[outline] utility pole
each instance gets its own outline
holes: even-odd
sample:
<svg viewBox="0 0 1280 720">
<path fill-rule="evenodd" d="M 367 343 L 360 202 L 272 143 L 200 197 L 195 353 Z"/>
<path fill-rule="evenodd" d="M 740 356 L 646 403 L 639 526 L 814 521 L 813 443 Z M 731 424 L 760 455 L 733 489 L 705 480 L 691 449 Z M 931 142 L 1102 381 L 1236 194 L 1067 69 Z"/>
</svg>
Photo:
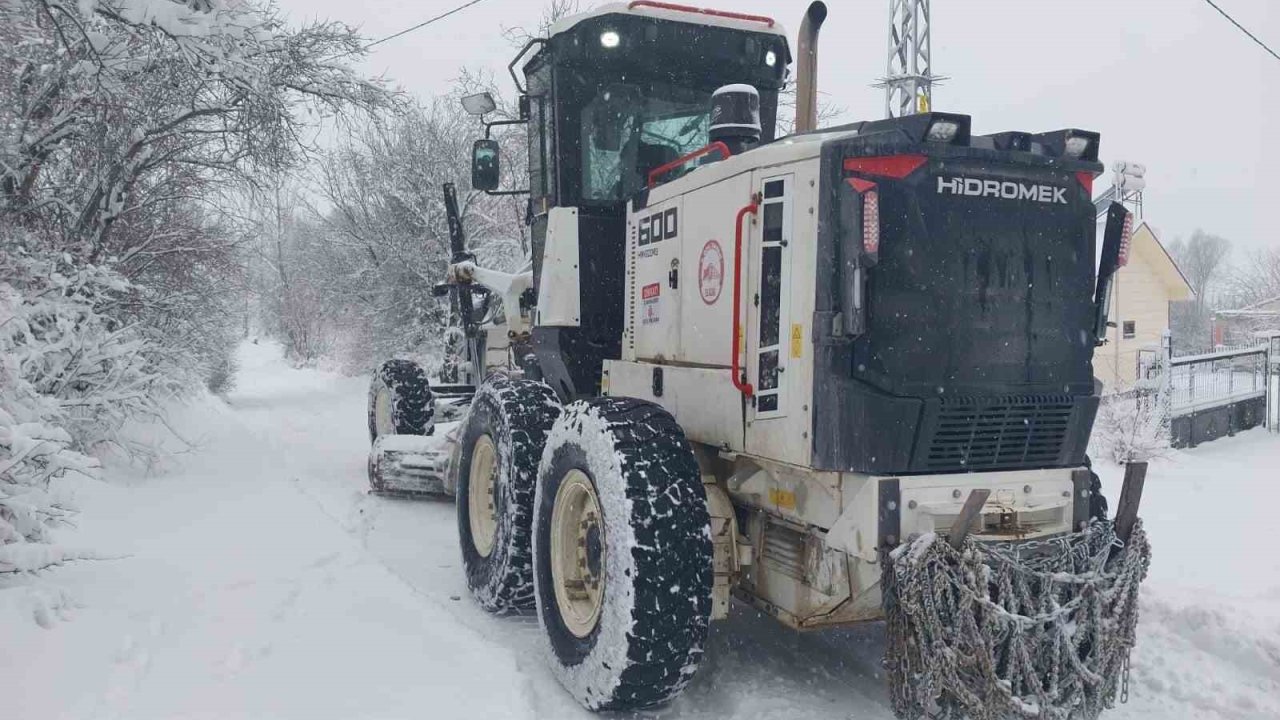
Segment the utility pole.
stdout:
<svg viewBox="0 0 1280 720">
<path fill-rule="evenodd" d="M 886 89 L 886 117 L 892 118 L 931 111 L 933 106 L 932 91 L 933 85 L 946 79 L 932 74 L 931 29 L 930 0 L 890 0 L 889 42 L 886 75 L 874 86 Z"/>
</svg>

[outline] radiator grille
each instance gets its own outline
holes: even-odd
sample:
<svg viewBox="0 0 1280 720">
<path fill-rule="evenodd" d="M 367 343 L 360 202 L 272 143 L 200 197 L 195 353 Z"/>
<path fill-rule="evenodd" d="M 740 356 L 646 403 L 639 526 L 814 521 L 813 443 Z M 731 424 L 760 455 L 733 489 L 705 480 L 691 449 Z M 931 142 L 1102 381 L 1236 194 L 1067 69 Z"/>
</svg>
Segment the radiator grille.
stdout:
<svg viewBox="0 0 1280 720">
<path fill-rule="evenodd" d="M 803 581 L 805 575 L 804 548 L 805 535 L 782 525 L 768 524 L 764 531 L 762 559 L 784 574 L 794 579 Z"/>
<path fill-rule="evenodd" d="M 1050 395 L 994 398 L 957 398 L 942 402 L 937 414 L 925 461 L 928 470 L 969 470 L 1012 469 L 1050 465 L 1057 462 L 1067 439 L 1074 404 L 1071 397 Z"/>
</svg>

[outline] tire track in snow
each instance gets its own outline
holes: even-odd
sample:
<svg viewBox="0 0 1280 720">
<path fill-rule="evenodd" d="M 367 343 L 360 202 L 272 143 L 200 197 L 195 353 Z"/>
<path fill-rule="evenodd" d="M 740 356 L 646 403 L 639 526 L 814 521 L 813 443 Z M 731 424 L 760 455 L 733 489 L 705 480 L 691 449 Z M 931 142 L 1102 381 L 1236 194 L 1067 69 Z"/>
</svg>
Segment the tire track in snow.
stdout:
<svg viewBox="0 0 1280 720">
<path fill-rule="evenodd" d="M 537 709 L 544 708 L 553 712 L 552 717 L 566 717 L 565 711 L 591 718 L 575 704 L 551 703 L 552 707 L 546 707 L 545 693 L 539 691 L 534 679 L 535 675 L 544 674 L 554 682 L 543 666 L 541 657 L 530 659 L 528 650 L 536 645 L 537 636 L 530 633 L 530 626 L 537 631 L 537 621 L 531 617 L 493 618 L 469 605 L 469 596 L 455 592 L 445 595 L 426 586 L 392 562 L 386 561 L 371 548 L 370 535 L 377 530 L 377 521 L 389 503 L 444 505 L 452 512 L 452 504 L 432 499 L 410 500 L 387 498 L 361 493 L 344 517 L 330 510 L 323 499 L 313 491 L 299 478 L 293 478 L 291 484 L 298 493 L 317 508 L 336 525 L 359 543 L 365 556 L 378 564 L 435 611 L 442 612 L 457 621 L 458 626 L 472 632 L 499 652 L 509 653 L 520 676 L 521 691 L 533 713 L 529 717 L 546 717 Z M 511 634 L 502 632 L 502 623 L 519 622 L 523 631 L 516 633 L 531 636 L 522 643 L 524 652 L 510 646 Z"/>
</svg>

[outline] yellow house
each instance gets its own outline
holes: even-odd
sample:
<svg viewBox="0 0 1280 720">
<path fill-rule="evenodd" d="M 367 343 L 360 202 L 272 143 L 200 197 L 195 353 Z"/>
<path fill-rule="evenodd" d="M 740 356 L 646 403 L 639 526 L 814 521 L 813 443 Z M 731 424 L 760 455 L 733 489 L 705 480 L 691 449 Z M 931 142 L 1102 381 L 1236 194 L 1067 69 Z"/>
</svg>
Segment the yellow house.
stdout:
<svg viewBox="0 0 1280 720">
<path fill-rule="evenodd" d="M 1095 351 L 1094 370 L 1096 377 L 1102 381 L 1107 391 L 1119 390 L 1132 384 L 1136 378 L 1140 351 L 1159 351 L 1162 337 L 1170 323 L 1170 302 L 1192 300 L 1194 293 L 1189 283 L 1150 226 L 1143 221 L 1132 235 L 1128 264 L 1117 272 L 1112 287 L 1110 319 L 1116 325 L 1108 331 L 1107 343 Z"/>
</svg>

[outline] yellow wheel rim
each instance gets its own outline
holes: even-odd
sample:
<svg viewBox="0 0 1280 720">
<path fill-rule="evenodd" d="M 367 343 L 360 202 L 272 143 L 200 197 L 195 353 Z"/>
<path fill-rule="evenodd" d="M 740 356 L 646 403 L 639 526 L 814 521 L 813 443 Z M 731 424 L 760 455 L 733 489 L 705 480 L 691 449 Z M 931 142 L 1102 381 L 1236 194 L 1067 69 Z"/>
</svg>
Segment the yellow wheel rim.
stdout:
<svg viewBox="0 0 1280 720">
<path fill-rule="evenodd" d="M 395 434 L 395 430 L 392 418 L 392 400 L 390 391 L 384 387 L 380 387 L 376 392 L 374 413 L 375 427 L 378 437 Z"/>
<path fill-rule="evenodd" d="M 483 557 L 488 557 L 492 551 L 497 529 L 497 518 L 495 508 L 495 485 L 498 467 L 496 446 L 489 435 L 485 434 L 478 437 L 472 452 L 468 478 L 468 516 L 472 542 L 478 554 Z"/>
<path fill-rule="evenodd" d="M 595 488 L 588 476 L 580 470 L 569 470 L 561 480 L 551 515 L 550 550 L 552 580 L 560 616 L 566 627 L 577 637 L 585 638 L 594 630 L 600 617 L 604 596 L 606 547 L 603 518 Z"/>
</svg>

